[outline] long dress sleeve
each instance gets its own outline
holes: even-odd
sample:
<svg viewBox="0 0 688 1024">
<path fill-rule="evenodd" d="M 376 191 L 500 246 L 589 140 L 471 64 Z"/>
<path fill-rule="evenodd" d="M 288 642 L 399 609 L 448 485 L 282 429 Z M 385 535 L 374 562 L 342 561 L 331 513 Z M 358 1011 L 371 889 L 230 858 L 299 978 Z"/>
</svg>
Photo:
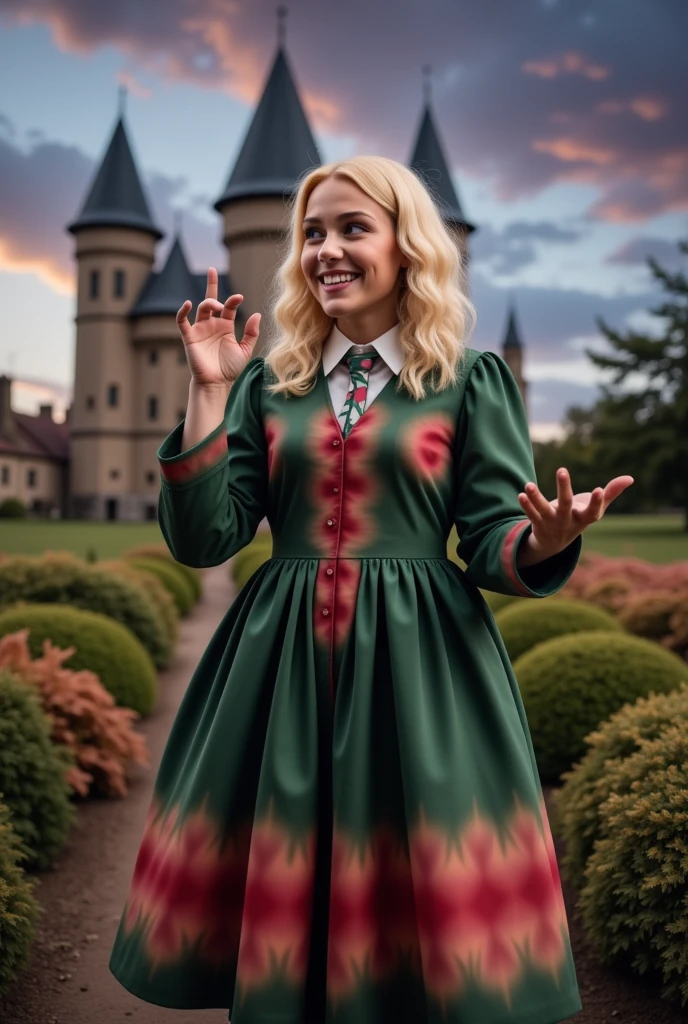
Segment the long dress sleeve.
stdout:
<svg viewBox="0 0 688 1024">
<path fill-rule="evenodd" d="M 519 549 L 533 530 L 518 501 L 518 495 L 529 480 L 537 483 L 527 420 L 521 394 L 511 371 L 501 356 L 484 351 L 475 360 L 469 372 L 457 435 L 457 488 L 454 520 L 459 538 L 456 552 L 467 564 L 466 577 L 479 587 L 493 592 L 533 597 L 544 597 L 554 594 L 566 583 L 576 566 L 582 546 L 582 537 L 578 537 L 560 553 L 532 566 L 518 568 Z"/>
<path fill-rule="evenodd" d="M 171 553 L 180 563 L 199 568 L 221 564 L 250 542 L 266 512 L 267 494 L 267 448 L 262 419 L 260 398 L 263 376 L 263 358 L 254 356 L 247 364 L 232 385 L 227 401 L 223 422 L 196 445 L 181 452 L 184 420 L 164 440 L 157 453 L 161 476 L 161 487 L 158 506 L 160 528 Z"/>
</svg>

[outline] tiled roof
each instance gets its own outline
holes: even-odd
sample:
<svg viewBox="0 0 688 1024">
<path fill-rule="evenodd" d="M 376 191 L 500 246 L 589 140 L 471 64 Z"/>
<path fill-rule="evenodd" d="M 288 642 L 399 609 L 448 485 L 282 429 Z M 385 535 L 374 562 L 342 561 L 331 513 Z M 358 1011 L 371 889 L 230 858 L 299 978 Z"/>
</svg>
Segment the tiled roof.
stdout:
<svg viewBox="0 0 688 1024">
<path fill-rule="evenodd" d="M 13 412 L 12 415 L 17 428 L 16 437 L 13 439 L 0 434 L 0 454 L 20 455 L 65 460 L 69 459 L 69 425 L 65 423 L 57 423 L 47 416 L 33 416 L 26 414 Z"/>
</svg>

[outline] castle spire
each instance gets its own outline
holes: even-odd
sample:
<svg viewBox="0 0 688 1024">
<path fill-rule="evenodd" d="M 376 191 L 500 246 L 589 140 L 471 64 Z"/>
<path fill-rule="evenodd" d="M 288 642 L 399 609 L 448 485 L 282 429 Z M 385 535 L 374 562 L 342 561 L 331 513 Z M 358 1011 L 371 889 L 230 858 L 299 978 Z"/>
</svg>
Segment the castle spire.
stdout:
<svg viewBox="0 0 688 1024">
<path fill-rule="evenodd" d="M 503 350 L 514 349 L 522 350 L 523 346 L 521 340 L 520 333 L 517 326 L 516 317 L 515 304 L 513 298 L 510 299 L 509 312 L 506 332 L 503 345 Z"/>
<path fill-rule="evenodd" d="M 298 94 L 283 48 L 284 43 L 286 8 L 280 7 L 278 11 L 278 50 L 263 92 L 224 191 L 213 207 L 220 212 L 228 202 L 251 197 L 284 196 L 294 192 L 297 180 L 308 170 L 321 164 L 321 158 Z"/>
<path fill-rule="evenodd" d="M 131 313 L 132 317 L 169 314 L 175 315 L 185 300 L 189 299 L 195 303 L 198 298 L 198 284 L 196 278 L 190 271 L 180 236 L 181 225 L 178 212 L 175 216 L 175 237 L 162 270 L 158 273 L 151 274 Z"/>
<path fill-rule="evenodd" d="M 84 227 L 103 227 L 107 226 L 133 228 L 148 232 L 158 239 L 163 238 L 163 232 L 154 224 L 126 134 L 122 113 L 124 99 L 120 89 L 120 110 L 118 120 L 107 149 L 93 181 L 83 206 L 75 221 L 68 225 L 68 229 L 72 234 Z"/>
<path fill-rule="evenodd" d="M 453 184 L 448 165 L 433 118 L 431 108 L 431 66 L 426 64 L 423 68 L 423 90 L 424 110 L 409 166 L 429 187 L 433 194 L 444 220 L 449 224 L 459 226 L 469 233 L 475 231 L 475 226 L 466 221 Z"/>
</svg>

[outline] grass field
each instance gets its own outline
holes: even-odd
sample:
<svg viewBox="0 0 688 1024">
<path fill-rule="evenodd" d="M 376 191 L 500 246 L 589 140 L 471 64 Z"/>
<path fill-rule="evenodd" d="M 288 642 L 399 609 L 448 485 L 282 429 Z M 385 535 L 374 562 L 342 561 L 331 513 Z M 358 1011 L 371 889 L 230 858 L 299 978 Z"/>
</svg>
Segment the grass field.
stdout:
<svg viewBox="0 0 688 1024">
<path fill-rule="evenodd" d="M 69 550 L 83 557 L 90 551 L 99 559 L 116 557 L 129 548 L 144 543 L 160 543 L 162 539 L 157 523 L 100 523 L 85 521 L 70 521 L 48 522 L 40 520 L 13 521 L 0 519 L 0 550 L 8 554 L 39 554 L 47 550 Z M 586 531 L 584 537 L 584 550 L 594 551 L 613 556 L 634 556 L 658 563 L 682 560 L 688 560 L 688 533 L 683 532 L 683 520 L 681 515 L 658 516 L 639 515 L 635 516 L 607 516 Z"/>
</svg>

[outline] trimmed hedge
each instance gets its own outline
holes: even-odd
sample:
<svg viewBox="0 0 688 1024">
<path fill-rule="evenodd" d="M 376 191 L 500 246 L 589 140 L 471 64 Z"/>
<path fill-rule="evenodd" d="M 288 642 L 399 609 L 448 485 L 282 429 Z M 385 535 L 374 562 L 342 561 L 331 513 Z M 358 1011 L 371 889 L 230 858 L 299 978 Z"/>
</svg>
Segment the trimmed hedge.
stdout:
<svg viewBox="0 0 688 1024">
<path fill-rule="evenodd" d="M 0 636 L 15 633 L 24 628 L 29 628 L 28 646 L 33 658 L 41 656 L 45 639 L 62 649 L 75 647 L 76 651 L 65 663 L 66 667 L 76 671 L 86 669 L 94 672 L 119 706 L 131 708 L 141 715 L 150 714 L 157 700 L 157 675 L 149 654 L 132 633 L 119 623 L 103 615 L 62 605 L 19 604 L 0 613 Z"/>
<path fill-rule="evenodd" d="M 26 854 L 27 868 L 43 870 L 51 866 L 67 841 L 70 828 L 75 818 L 75 807 L 70 801 L 71 788 L 66 779 L 67 772 L 76 762 L 66 748 L 53 745 L 51 741 L 51 725 L 33 689 L 8 672 L 2 671 L 0 675 L 0 799 L 10 809 L 12 824 Z"/>
<path fill-rule="evenodd" d="M 585 868 L 600 833 L 600 807 L 617 788 L 617 765 L 638 751 L 643 741 L 656 739 L 672 726 L 681 724 L 688 735 L 688 682 L 683 682 L 675 692 L 654 695 L 623 706 L 586 738 L 588 749 L 582 759 L 569 771 L 562 775 L 562 787 L 553 793 L 552 827 L 564 841 L 565 850 L 560 862 L 562 873 L 578 890 L 583 886 Z"/>
<path fill-rule="evenodd" d="M 64 604 L 107 615 L 130 629 L 138 638 L 151 655 L 156 668 L 163 668 L 169 663 L 173 649 L 162 617 L 140 586 L 132 581 L 88 564 L 73 556 L 64 554 L 51 554 L 39 557 L 14 556 L 0 563 L 0 610 L 18 602 Z"/>
<path fill-rule="evenodd" d="M 620 958 L 640 974 L 656 970 L 662 981 L 661 997 L 685 1006 L 688 1000 L 688 732 L 683 724 L 669 728 L 655 740 L 642 740 L 638 751 L 614 766 L 613 790 L 600 808 L 601 833 L 586 867 L 584 886 L 578 904 L 585 931 L 606 962 Z"/>
<path fill-rule="evenodd" d="M 128 560 L 133 567 L 140 571 L 155 577 L 165 586 L 172 597 L 181 616 L 187 615 L 193 607 L 195 602 L 194 593 L 187 579 L 177 572 L 172 563 L 167 563 L 163 560 L 158 558 L 133 558 Z"/>
<path fill-rule="evenodd" d="M 496 622 L 512 663 L 539 643 L 561 636 L 591 630 L 601 630 L 623 632 L 622 628 L 610 613 L 582 601 L 554 597 L 539 600 L 534 609 L 531 602 L 523 601 L 508 606 L 497 613 Z"/>
<path fill-rule="evenodd" d="M 481 592 L 494 616 L 498 612 L 507 607 L 518 606 L 526 602 L 530 603 L 530 599 L 520 597 L 516 595 L 510 595 L 481 590 Z"/>
<path fill-rule="evenodd" d="M 237 589 L 241 588 L 263 563 L 271 557 L 272 551 L 272 538 L 268 535 L 267 539 L 255 539 L 232 558 L 230 565 L 230 573 Z"/>
<path fill-rule="evenodd" d="M 623 705 L 651 692 L 669 692 L 678 688 L 682 681 L 688 679 L 688 666 L 676 655 L 647 640 L 616 632 L 587 631 L 542 642 L 517 660 L 513 666 L 524 703 L 538 766 L 543 780 L 554 781 L 584 754 L 586 736 Z"/>
<path fill-rule="evenodd" d="M 101 569 L 131 580 L 143 590 L 150 601 L 157 609 L 164 623 L 166 634 L 171 645 L 176 645 L 179 637 L 179 612 L 172 596 L 169 591 L 157 576 L 137 569 L 128 561 L 122 560 L 103 561 L 98 564 Z"/>
<path fill-rule="evenodd" d="M 9 808 L 0 801 L 0 995 L 2 995 L 28 960 L 42 908 L 34 895 L 35 882 L 26 877 L 21 863 L 27 858 L 21 847 L 20 841 L 12 826 Z"/>
<path fill-rule="evenodd" d="M 174 559 L 166 545 L 154 545 L 142 545 L 128 550 L 124 555 L 124 559 L 135 558 L 158 558 L 172 565 L 190 584 L 194 594 L 195 603 L 201 598 L 203 589 L 202 575 L 200 570 L 183 564 Z"/>
</svg>

